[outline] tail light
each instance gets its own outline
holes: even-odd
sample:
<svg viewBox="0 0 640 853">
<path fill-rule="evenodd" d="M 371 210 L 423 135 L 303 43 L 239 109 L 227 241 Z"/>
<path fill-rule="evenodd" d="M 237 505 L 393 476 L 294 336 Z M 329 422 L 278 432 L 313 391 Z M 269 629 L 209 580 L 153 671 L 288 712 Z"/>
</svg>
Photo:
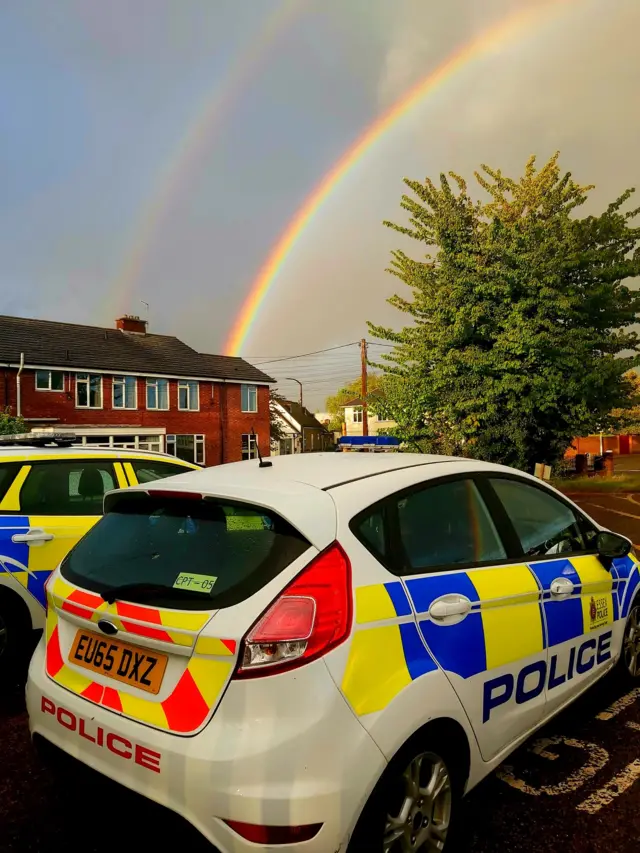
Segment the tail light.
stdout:
<svg viewBox="0 0 640 853">
<path fill-rule="evenodd" d="M 241 662 L 234 678 L 252 678 L 295 668 L 316 659 L 342 643 L 349 635 L 352 619 L 351 568 L 348 557 L 340 545 L 335 542 L 311 562 L 282 593 L 251 629 L 242 642 L 239 658 Z"/>
</svg>

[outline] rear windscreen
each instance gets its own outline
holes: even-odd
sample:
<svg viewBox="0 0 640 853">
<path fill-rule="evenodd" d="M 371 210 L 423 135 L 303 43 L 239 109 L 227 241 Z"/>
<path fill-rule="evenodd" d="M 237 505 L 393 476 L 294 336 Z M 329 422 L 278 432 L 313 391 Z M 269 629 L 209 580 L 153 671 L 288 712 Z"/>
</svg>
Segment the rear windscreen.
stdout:
<svg viewBox="0 0 640 853">
<path fill-rule="evenodd" d="M 202 499 L 168 498 L 126 493 L 116 497 L 109 510 L 65 558 L 61 567 L 62 576 L 70 582 L 89 590 L 108 596 L 110 590 L 132 585 L 130 590 L 124 590 L 116 598 L 163 607 L 185 609 L 214 609 L 232 606 L 252 595 L 309 548 L 309 542 L 285 520 L 273 512 L 248 504 L 208 498 Z"/>
</svg>

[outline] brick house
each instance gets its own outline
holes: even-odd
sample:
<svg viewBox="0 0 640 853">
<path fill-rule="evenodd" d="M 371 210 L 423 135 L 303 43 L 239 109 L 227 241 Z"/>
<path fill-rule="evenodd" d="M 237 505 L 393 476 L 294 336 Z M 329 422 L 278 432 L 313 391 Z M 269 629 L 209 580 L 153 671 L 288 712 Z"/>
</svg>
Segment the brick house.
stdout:
<svg viewBox="0 0 640 853">
<path fill-rule="evenodd" d="M 257 456 L 256 441 L 263 456 L 270 453 L 269 385 L 275 381 L 241 358 L 199 353 L 175 337 L 147 333 L 146 322 L 136 317 L 121 317 L 112 329 L 55 322 L 0 316 L 0 410 L 22 415 L 30 428 L 72 429 L 84 443 L 164 451 L 208 466 Z"/>
</svg>

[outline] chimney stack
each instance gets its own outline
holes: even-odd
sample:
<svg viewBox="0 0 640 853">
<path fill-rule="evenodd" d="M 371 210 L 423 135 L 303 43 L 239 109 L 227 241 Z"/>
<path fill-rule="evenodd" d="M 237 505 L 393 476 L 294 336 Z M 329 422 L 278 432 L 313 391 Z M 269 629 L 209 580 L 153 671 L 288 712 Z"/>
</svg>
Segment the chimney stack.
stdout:
<svg viewBox="0 0 640 853">
<path fill-rule="evenodd" d="M 146 334 L 147 321 L 139 319 L 140 317 L 133 315 L 124 315 L 116 320 L 116 328 L 122 331 L 137 334 Z"/>
</svg>

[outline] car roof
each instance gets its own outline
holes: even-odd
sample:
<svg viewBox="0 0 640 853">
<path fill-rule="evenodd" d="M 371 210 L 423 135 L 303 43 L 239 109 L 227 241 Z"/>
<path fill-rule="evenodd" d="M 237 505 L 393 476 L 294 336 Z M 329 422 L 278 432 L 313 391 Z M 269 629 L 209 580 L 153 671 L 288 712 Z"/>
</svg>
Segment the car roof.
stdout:
<svg viewBox="0 0 640 853">
<path fill-rule="evenodd" d="M 466 461 L 459 458 L 434 455 L 391 453 L 382 454 L 368 453 L 357 453 L 319 452 L 269 457 L 270 466 L 260 467 L 258 459 L 222 465 L 183 475 L 179 474 L 172 478 L 177 485 L 179 481 L 194 491 L 214 494 L 222 487 L 232 485 L 242 488 L 268 489 L 273 486 L 281 490 L 287 482 L 303 484 L 323 490 L 327 490 L 362 479 L 411 467 Z M 485 463 L 476 463 L 481 468 Z"/>
<path fill-rule="evenodd" d="M 171 461 L 180 465 L 182 460 L 174 456 L 156 451 L 139 450 L 122 448 L 112 448 L 95 445 L 73 445 L 61 447 L 45 446 L 26 446 L 21 444 L 17 445 L 0 446 L 0 463 L 9 458 L 13 461 L 17 459 L 28 459 L 37 454 L 39 458 L 52 456 L 51 458 L 71 456 L 76 458 L 85 454 L 120 457 L 125 456 L 133 458 L 145 458 L 154 457 L 160 460 Z"/>
</svg>

